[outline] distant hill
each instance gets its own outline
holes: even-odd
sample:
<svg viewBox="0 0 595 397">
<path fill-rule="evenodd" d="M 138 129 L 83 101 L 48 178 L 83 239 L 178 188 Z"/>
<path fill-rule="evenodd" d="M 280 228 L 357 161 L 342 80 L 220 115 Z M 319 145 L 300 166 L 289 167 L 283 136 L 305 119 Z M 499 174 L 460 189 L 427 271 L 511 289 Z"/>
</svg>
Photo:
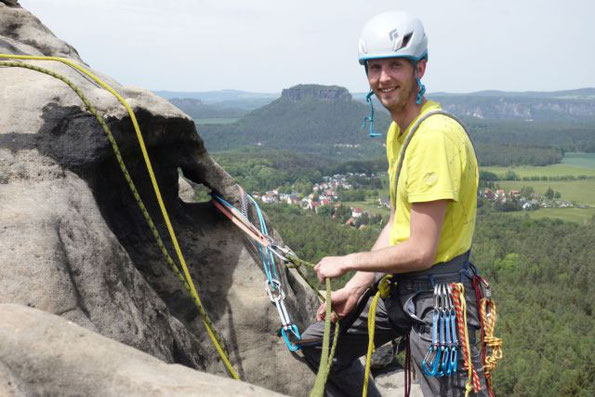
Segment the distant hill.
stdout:
<svg viewBox="0 0 595 397">
<path fill-rule="evenodd" d="M 462 117 L 480 120 L 541 121 L 595 121 L 595 88 L 583 88 L 579 89 L 547 92 L 511 92 L 490 90 L 468 93 L 450 93 L 438 92 L 428 94 L 428 98 L 438 101 L 448 110 Z M 169 100 L 194 118 L 214 118 L 227 117 L 236 118 L 269 104 L 280 97 L 278 93 L 257 93 L 234 90 L 220 90 L 222 91 L 190 92 L 156 91 L 154 92 Z M 352 93 L 357 102 L 365 103 L 365 93 Z M 187 102 L 180 106 L 173 100 L 192 99 L 201 101 L 195 103 Z M 375 100 L 378 110 L 386 114 L 377 100 Z"/>
<path fill-rule="evenodd" d="M 383 156 L 385 137 L 369 138 L 367 132 L 360 129 L 363 117 L 369 114 L 369 107 L 364 101 L 365 93 L 356 94 L 358 101 L 343 87 L 303 84 L 283 90 L 280 97 L 273 100 L 262 97 L 268 94 L 254 94 L 237 91 L 197 93 L 208 99 L 186 98 L 171 98 L 170 101 L 197 120 L 198 130 L 211 152 L 243 150 L 247 147 L 285 150 L 319 156 L 329 160 L 361 160 Z M 544 93 L 513 93 L 490 91 L 467 94 L 451 94 L 445 93 L 429 94 L 429 98 L 441 102 L 445 108 L 464 119 L 479 150 L 482 165 L 532 164 L 550 163 L 561 157 L 562 151 L 595 151 L 595 99 L 588 99 L 595 93 L 595 89 L 585 89 Z M 385 134 L 391 118 L 376 100 L 376 131 Z M 266 101 L 271 102 L 252 110 L 227 105 L 235 101 L 253 101 Z M 229 124 L 212 124 L 211 118 L 228 118 Z M 499 154 L 509 153 L 508 161 Z M 222 102 L 211 102 L 217 99 L 226 99 Z"/>
<path fill-rule="evenodd" d="M 495 120 L 551 121 L 595 121 L 595 99 L 578 99 L 567 97 L 552 98 L 548 97 L 533 97 L 521 95 L 515 96 L 480 95 L 474 96 L 467 96 L 449 95 L 445 96 L 435 95 L 428 96 L 441 103 L 445 109 L 463 117 L 470 117 L 478 119 Z"/>
<path fill-rule="evenodd" d="M 280 98 L 249 113 L 236 123 L 229 125 L 199 125 L 199 132 L 210 151 L 228 150 L 248 145 L 268 148 L 287 149 L 333 158 L 354 159 L 382 155 L 384 139 L 371 139 L 366 131 L 360 129 L 363 118 L 369 114 L 369 107 L 354 100 L 349 92 L 344 87 L 316 85 L 300 85 L 283 90 Z M 377 131 L 384 133 L 390 122 L 388 115 L 378 112 L 375 124 Z"/>
<path fill-rule="evenodd" d="M 163 91 L 154 91 L 154 93 L 168 100 L 179 99 L 191 99 L 198 100 L 204 105 L 211 105 L 215 108 L 220 108 L 241 110 L 245 113 L 265 105 L 280 97 L 278 93 L 257 93 L 234 90 L 219 90 L 217 91 L 193 92 Z M 213 116 L 201 116 L 201 118 L 207 118 Z M 204 114 L 204 108 L 200 111 Z"/>
<path fill-rule="evenodd" d="M 483 120 L 560 121 L 595 121 L 595 88 L 583 88 L 582 89 L 546 92 L 509 92 L 493 90 L 459 94 L 437 92 L 428 94 L 427 98 L 440 102 L 445 109 L 461 117 Z M 357 93 L 353 96 L 360 101 L 365 103 L 365 93 Z"/>
<path fill-rule="evenodd" d="M 507 97 L 538 98 L 561 99 L 595 99 L 595 88 L 580 88 L 580 89 L 556 91 L 534 91 L 516 92 L 492 90 L 487 90 L 470 93 L 450 93 L 438 92 L 430 94 L 433 96 L 438 96 L 442 97 L 449 96 L 485 97 Z"/>
<path fill-rule="evenodd" d="M 187 98 L 172 98 L 168 101 L 194 119 L 205 119 L 228 118 L 237 118 L 241 117 L 249 112 L 249 110 L 237 107 L 230 107 L 219 104 L 208 104 L 199 99 Z"/>
</svg>

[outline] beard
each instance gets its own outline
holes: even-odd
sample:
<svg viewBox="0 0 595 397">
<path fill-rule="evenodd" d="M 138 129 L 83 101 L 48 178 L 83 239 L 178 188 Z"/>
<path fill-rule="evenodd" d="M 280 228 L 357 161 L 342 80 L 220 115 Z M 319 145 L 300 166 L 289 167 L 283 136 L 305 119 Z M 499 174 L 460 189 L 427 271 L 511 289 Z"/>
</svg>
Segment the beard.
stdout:
<svg viewBox="0 0 595 397">
<path fill-rule="evenodd" d="M 401 111 L 412 103 L 415 103 L 417 93 L 419 89 L 416 79 L 413 77 L 407 82 L 402 82 L 397 90 L 390 95 L 382 94 L 378 88 L 375 93 L 375 94 L 383 106 L 390 112 L 400 113 Z"/>
</svg>

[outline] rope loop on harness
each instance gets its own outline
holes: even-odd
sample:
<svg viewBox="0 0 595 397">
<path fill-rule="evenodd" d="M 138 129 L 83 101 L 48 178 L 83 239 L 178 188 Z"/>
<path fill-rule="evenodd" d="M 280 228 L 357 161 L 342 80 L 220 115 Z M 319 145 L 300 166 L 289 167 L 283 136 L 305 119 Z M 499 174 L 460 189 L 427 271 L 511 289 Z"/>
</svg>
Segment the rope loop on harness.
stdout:
<svg viewBox="0 0 595 397">
<path fill-rule="evenodd" d="M 466 384 L 466 388 L 465 397 L 468 397 L 471 392 L 478 393 L 480 389 L 480 382 L 479 377 L 473 366 L 471 354 L 471 346 L 467 326 L 467 310 L 464 287 L 462 283 L 452 283 L 451 285 L 459 332 L 459 335 L 462 341 L 462 347 L 464 359 L 464 368 L 467 372 L 468 378 Z"/>
<path fill-rule="evenodd" d="M 502 339 L 494 336 L 494 332 L 497 318 L 496 306 L 491 297 L 491 292 L 489 284 L 483 277 L 477 275 L 474 277 L 473 284 L 475 289 L 479 313 L 479 317 L 481 325 L 482 353 L 482 358 L 487 389 L 490 396 L 494 397 L 494 393 L 491 384 L 491 373 L 495 370 L 497 362 L 503 357 L 502 346 Z M 488 356 L 488 348 L 492 354 Z"/>
</svg>

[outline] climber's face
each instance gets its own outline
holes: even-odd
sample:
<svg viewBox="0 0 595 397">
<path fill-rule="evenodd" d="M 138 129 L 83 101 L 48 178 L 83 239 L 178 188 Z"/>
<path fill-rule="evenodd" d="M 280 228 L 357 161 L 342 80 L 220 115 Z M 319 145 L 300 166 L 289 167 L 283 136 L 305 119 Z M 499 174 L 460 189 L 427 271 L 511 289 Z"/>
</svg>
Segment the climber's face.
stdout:
<svg viewBox="0 0 595 397">
<path fill-rule="evenodd" d="M 415 68 L 411 61 L 405 58 L 386 58 L 384 59 L 376 59 L 368 61 L 368 80 L 371 89 L 383 105 L 392 113 L 393 111 L 398 112 L 408 105 L 415 104 L 417 93 L 419 89 L 416 78 L 421 78 L 425 72 L 425 67 L 426 63 L 425 59 L 418 62 Z"/>
</svg>

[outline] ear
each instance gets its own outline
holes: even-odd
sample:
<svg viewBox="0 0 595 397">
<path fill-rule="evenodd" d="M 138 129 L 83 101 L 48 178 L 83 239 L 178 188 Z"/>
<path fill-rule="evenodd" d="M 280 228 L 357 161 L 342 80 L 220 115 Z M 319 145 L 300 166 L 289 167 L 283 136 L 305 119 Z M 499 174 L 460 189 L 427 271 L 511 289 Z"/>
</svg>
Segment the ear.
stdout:
<svg viewBox="0 0 595 397">
<path fill-rule="evenodd" d="M 423 58 L 424 59 L 419 60 L 416 65 L 416 74 L 419 79 L 423 78 L 424 75 L 426 70 L 427 63 L 427 59 Z"/>
</svg>

